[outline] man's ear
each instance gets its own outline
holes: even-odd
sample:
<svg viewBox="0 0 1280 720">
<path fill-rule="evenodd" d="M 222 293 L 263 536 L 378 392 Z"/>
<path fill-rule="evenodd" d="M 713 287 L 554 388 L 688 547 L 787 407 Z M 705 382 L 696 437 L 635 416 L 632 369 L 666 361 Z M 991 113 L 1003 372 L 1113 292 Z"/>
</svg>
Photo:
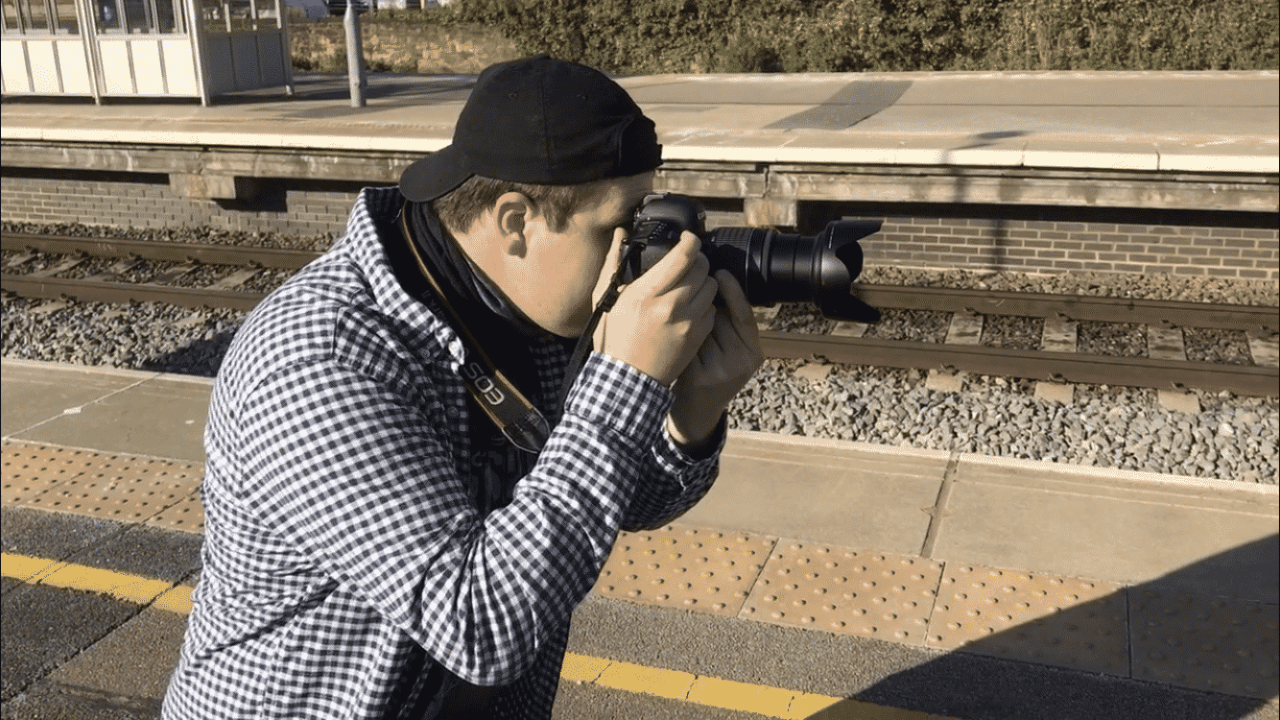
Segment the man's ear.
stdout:
<svg viewBox="0 0 1280 720">
<path fill-rule="evenodd" d="M 498 198 L 493 207 L 493 215 L 502 244 L 504 254 L 514 256 L 523 257 L 527 251 L 532 226 L 541 222 L 541 214 L 532 200 L 522 193 L 512 191 L 505 193 Z"/>
</svg>

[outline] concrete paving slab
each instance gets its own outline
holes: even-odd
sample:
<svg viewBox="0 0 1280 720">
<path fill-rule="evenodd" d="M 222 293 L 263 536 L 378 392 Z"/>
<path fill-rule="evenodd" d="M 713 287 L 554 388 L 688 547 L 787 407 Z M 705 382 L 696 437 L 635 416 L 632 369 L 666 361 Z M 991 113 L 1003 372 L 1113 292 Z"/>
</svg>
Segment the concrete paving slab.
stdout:
<svg viewBox="0 0 1280 720">
<path fill-rule="evenodd" d="M 902 82 L 892 75 L 873 77 L 844 74 L 823 74 L 789 75 L 767 74 L 709 75 L 670 75 L 650 77 L 620 78 L 619 82 L 638 104 L 659 103 L 692 104 L 731 104 L 808 105 L 836 101 L 846 97 L 851 101 L 860 95 L 869 95 L 885 82 Z"/>
<path fill-rule="evenodd" d="M 144 377 L 152 377 L 154 373 L 139 376 L 131 373 L 104 372 L 98 368 L 79 369 L 69 365 L 5 359 L 0 366 L 0 378 L 4 399 L 0 412 L 1 431 L 6 438 L 62 415 L 65 411 L 79 408 L 137 383 Z"/>
<path fill-rule="evenodd" d="M 1248 72 L 1220 72 L 1216 73 L 1152 71 L 1106 72 L 1007 71 L 980 73 L 895 73 L 888 76 L 910 78 L 913 84 L 899 102 L 906 104 L 1040 105 L 1051 104 L 1097 106 L 1117 105 L 1136 106 L 1256 106 L 1259 97 L 1274 92 L 1275 76 Z"/>
<path fill-rule="evenodd" d="M 1277 519 L 1280 515 L 1275 487 L 1215 481 L 1170 482 L 1163 476 L 1091 468 L 1076 470 L 1050 464 L 961 455 L 934 556 L 1001 567 L 1033 568 L 1047 572 L 1131 584 L 1150 582 L 1172 583 L 1201 592 L 1261 602 L 1280 601 L 1274 569 Z"/>
<path fill-rule="evenodd" d="M 770 434 L 734 431 L 721 458 L 721 476 L 707 496 L 682 518 L 682 523 L 899 553 L 918 553 L 928 529 L 929 516 L 921 510 L 933 506 L 950 456 L 940 451 L 902 451 L 870 445 L 800 438 L 781 440 Z"/>
<path fill-rule="evenodd" d="M 699 131 L 726 132 L 744 131 L 751 132 L 781 133 L 795 128 L 787 127 L 788 119 L 810 110 L 813 106 L 805 104 L 771 104 L 721 104 L 709 109 L 704 105 L 698 105 L 699 111 L 695 113 L 676 112 L 672 110 L 657 112 L 652 116 L 661 139 L 667 132 L 680 134 Z"/>
<path fill-rule="evenodd" d="M 48 679 L 65 687 L 80 688 L 110 696 L 138 700 L 151 700 L 157 704 L 162 700 L 171 674 L 177 663 L 187 623 L 185 616 L 148 607 L 56 670 Z"/>
<path fill-rule="evenodd" d="M 13 700 L 4 705 L 5 718 L 15 720 L 160 720 L 161 709 L 159 701 L 151 699 L 138 699 L 112 695 L 79 687 L 63 685 L 46 680 L 42 680 Z"/>
<path fill-rule="evenodd" d="M 78 594 L 40 586 L 25 585 L 3 595 L 0 622 L 4 660 L 0 665 L 0 699 L 7 702 L 40 678 L 62 664 L 138 612 L 137 606 L 89 595 Z"/>
<path fill-rule="evenodd" d="M 152 373 L 125 374 L 118 377 L 134 380 L 105 393 L 97 384 L 97 375 L 89 376 L 72 371 L 49 369 L 44 377 L 46 383 L 55 378 L 70 387 L 87 387 L 75 397 L 88 397 L 87 401 L 73 408 L 65 408 L 42 423 L 13 434 L 16 439 L 199 462 L 203 462 L 203 433 L 213 381 L 207 379 Z M 30 396 L 29 386 L 48 387 L 37 382 L 15 379 L 5 381 L 6 399 L 11 384 Z M 42 407 L 43 413 L 56 409 L 55 405 Z"/>
</svg>

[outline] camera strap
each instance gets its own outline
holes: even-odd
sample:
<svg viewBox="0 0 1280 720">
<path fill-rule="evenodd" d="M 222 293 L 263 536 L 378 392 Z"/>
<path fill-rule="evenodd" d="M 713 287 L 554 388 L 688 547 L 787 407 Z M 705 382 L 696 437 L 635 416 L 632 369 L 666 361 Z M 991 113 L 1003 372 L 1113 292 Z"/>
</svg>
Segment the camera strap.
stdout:
<svg viewBox="0 0 1280 720">
<path fill-rule="evenodd" d="M 593 334 L 603 315 L 611 309 L 618 298 L 624 270 L 632 261 L 634 255 L 645 247 L 645 243 L 633 241 L 629 238 L 624 241 L 623 255 L 615 269 L 605 293 L 595 308 L 570 357 L 561 386 L 560 394 L 558 399 L 559 407 L 563 409 L 573 383 L 593 345 Z"/>
<path fill-rule="evenodd" d="M 449 300 L 448 296 L 429 269 L 414 241 L 407 220 L 407 206 L 401 212 L 401 230 L 422 275 L 428 282 L 451 319 L 467 351 L 467 360 L 461 365 L 460 374 L 471 396 L 506 438 L 517 448 L 535 454 L 542 449 L 550 435 L 550 427 L 542 414 L 496 366 L 473 335 Z"/>
</svg>

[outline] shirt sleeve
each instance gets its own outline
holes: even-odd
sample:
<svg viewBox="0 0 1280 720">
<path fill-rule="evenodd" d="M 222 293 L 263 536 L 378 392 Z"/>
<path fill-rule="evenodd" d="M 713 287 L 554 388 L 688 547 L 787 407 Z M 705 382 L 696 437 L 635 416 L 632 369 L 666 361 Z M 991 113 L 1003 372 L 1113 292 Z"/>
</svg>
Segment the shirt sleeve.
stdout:
<svg viewBox="0 0 1280 720">
<path fill-rule="evenodd" d="M 670 402 L 670 393 L 653 380 L 618 363 L 593 358 L 585 367 L 567 400 L 565 413 L 530 473 L 519 481 L 511 504 L 482 517 L 474 506 L 453 456 L 446 411 L 436 401 L 328 360 L 299 363 L 275 372 L 247 394 L 239 410 L 238 497 L 282 543 L 276 547 L 297 548 L 308 568 L 352 589 L 422 646 L 451 673 L 472 684 L 501 685 L 517 679 L 590 590 L 628 512 L 635 489 L 656 462 L 654 452 Z"/>
<path fill-rule="evenodd" d="M 723 416 L 717 427 L 712 451 L 704 458 L 694 458 L 680 449 L 665 427 L 651 448 L 630 505 L 627 510 L 622 529 L 630 531 L 655 529 L 671 522 L 689 510 L 700 501 L 711 488 L 718 475 L 720 455 L 727 437 L 726 420 Z"/>
</svg>

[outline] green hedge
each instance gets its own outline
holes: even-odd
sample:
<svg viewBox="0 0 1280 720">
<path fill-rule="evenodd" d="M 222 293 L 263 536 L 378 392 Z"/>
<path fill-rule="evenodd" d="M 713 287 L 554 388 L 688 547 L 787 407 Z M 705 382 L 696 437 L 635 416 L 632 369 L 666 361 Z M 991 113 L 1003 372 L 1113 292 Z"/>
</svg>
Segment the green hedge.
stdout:
<svg viewBox="0 0 1280 720">
<path fill-rule="evenodd" d="M 971 70 L 1143 70 L 1277 69 L 1280 20 L 1275 0 L 455 0 L 449 8 L 420 14 L 431 23 L 487 26 L 500 30 L 523 54 L 548 53 L 615 72 L 634 73 L 691 72 L 773 72 Z"/>
</svg>

